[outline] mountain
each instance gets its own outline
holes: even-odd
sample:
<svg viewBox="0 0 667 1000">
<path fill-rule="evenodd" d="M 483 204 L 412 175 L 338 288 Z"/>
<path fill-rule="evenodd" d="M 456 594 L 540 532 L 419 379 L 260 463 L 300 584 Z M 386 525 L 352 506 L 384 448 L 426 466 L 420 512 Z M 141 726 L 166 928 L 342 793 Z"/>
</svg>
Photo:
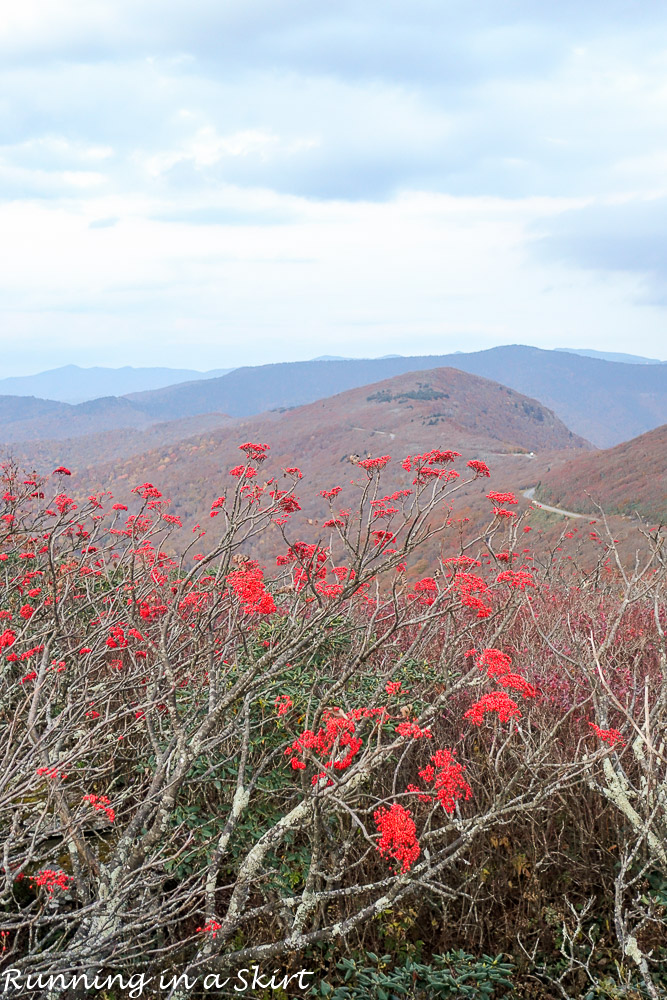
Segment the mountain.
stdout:
<svg viewBox="0 0 667 1000">
<path fill-rule="evenodd" d="M 543 476 L 535 494 L 536 499 L 582 513 L 597 513 L 596 502 L 608 513 L 631 515 L 637 513 L 647 521 L 667 523 L 667 424 L 612 448 L 569 460 L 557 469 Z"/>
<path fill-rule="evenodd" d="M 97 432 L 101 430 L 123 428 L 139 428 L 148 426 L 157 421 L 126 397 L 103 397 L 75 405 L 32 397 L 0 396 L 0 445 L 20 441 L 51 439 L 60 439 Z"/>
<path fill-rule="evenodd" d="M 629 354 L 614 352 L 605 352 L 589 349 L 559 348 L 555 348 L 556 351 L 578 354 L 578 355 L 596 358 L 613 362 L 627 363 L 632 364 L 667 364 L 667 361 Z"/>
<path fill-rule="evenodd" d="M 548 406 L 572 431 L 601 447 L 608 447 L 667 422 L 667 366 L 617 363 L 560 351 L 548 351 L 515 344 L 467 354 L 331 361 L 294 362 L 236 369 L 225 376 L 130 395 L 126 397 L 155 419 L 164 420 L 207 412 L 222 412 L 242 418 L 268 409 L 293 407 L 406 372 L 448 367 L 495 380 Z"/>
<path fill-rule="evenodd" d="M 139 454 L 102 462 L 86 469 L 76 463 L 74 451 L 68 452 L 68 466 L 75 474 L 72 484 L 84 491 L 110 489 L 117 499 L 133 507 L 132 487 L 148 479 L 174 501 L 172 509 L 188 524 L 200 523 L 207 528 L 215 527 L 208 519 L 210 504 L 230 482 L 228 470 L 240 461 L 239 443 L 250 440 L 270 443 L 271 470 L 302 465 L 305 477 L 298 491 L 303 511 L 294 518 L 290 530 L 310 535 L 307 519 L 314 523 L 328 511 L 318 491 L 347 483 L 359 474 L 353 457 L 392 455 L 384 482 L 387 490 L 408 487 L 413 477 L 401 467 L 402 458 L 439 447 L 461 452 L 457 467 L 466 473 L 465 463 L 472 458 L 487 462 L 493 478 L 476 481 L 456 496 L 456 517 L 468 517 L 472 527 L 488 524 L 490 505 L 485 496 L 489 488 L 505 491 L 535 485 L 548 464 L 591 446 L 568 430 L 554 414 L 537 402 L 495 382 L 447 368 L 403 375 L 353 390 L 301 407 L 232 421 L 219 428 Z M 276 528 L 275 537 L 258 555 L 267 559 L 280 538 Z M 48 456 L 53 466 L 62 460 L 57 448 Z M 69 443 L 75 451 L 81 440 Z"/>
<path fill-rule="evenodd" d="M 78 403 L 101 397 L 125 395 L 132 392 L 157 389 L 182 382 L 221 376 L 232 370 L 228 368 L 203 372 L 187 369 L 122 367 L 118 368 L 99 367 L 83 368 L 76 365 L 68 365 L 29 376 L 19 376 L 0 379 L 0 395 L 33 396 L 69 403 Z"/>
<path fill-rule="evenodd" d="M 292 408 L 404 373 L 450 367 L 500 382 L 550 408 L 573 432 L 601 447 L 609 447 L 667 422 L 667 366 L 617 363 L 560 351 L 548 351 L 517 345 L 464 354 L 282 363 L 237 369 L 222 376 L 192 380 L 153 390 L 116 397 L 102 397 L 76 404 L 32 397 L 0 396 L 0 443 L 46 439 L 62 439 L 120 428 L 143 429 L 153 424 L 212 413 L 241 418 L 267 411 Z"/>
<path fill-rule="evenodd" d="M 39 440 L 19 440 L 16 435 L 10 449 L 15 456 L 44 461 L 45 466 L 61 463 L 80 470 L 104 460 L 119 461 L 217 429 L 217 440 L 235 442 L 238 436 L 278 435 L 277 444 L 289 465 L 295 452 L 290 439 L 318 440 L 317 451 L 325 438 L 350 454 L 356 446 L 366 451 L 385 439 L 413 451 L 425 448 L 425 439 L 448 437 L 493 454 L 529 455 L 534 451 L 591 447 L 562 424 L 554 414 L 539 403 L 494 382 L 451 369 L 436 369 L 425 372 L 412 373 L 343 393 L 302 407 L 277 409 L 243 420 L 216 414 L 195 415 L 142 428 L 118 428 L 81 435 Z M 75 412 L 92 407 L 92 403 L 66 408 Z M 25 421 L 17 421 L 16 427 L 25 427 Z M 67 407 L 53 402 L 52 407 Z M 75 416 L 69 415 L 70 426 Z M 51 417 L 50 426 L 57 422 Z"/>
<path fill-rule="evenodd" d="M 229 422 L 230 418 L 223 414 L 204 414 L 173 421 L 156 423 L 142 429 L 132 427 L 101 431 L 60 439 L 19 440 L 11 442 L 7 451 L 22 464 L 48 471 L 53 466 L 61 465 L 82 469 L 100 462 L 125 460 L 132 456 L 167 446 L 191 436 L 204 433 Z"/>
<path fill-rule="evenodd" d="M 521 493 L 550 477 L 557 481 L 560 467 L 577 464 L 585 476 L 594 451 L 540 403 L 497 383 L 452 369 L 439 369 L 402 375 L 303 406 L 236 419 L 198 430 L 197 421 L 212 419 L 204 415 L 155 425 L 140 431 L 109 432 L 60 441 L 28 442 L 14 446 L 23 466 L 40 474 L 63 463 L 75 473 L 67 485 L 78 497 L 100 490 L 111 490 L 116 500 L 138 509 L 133 487 L 148 480 L 174 501 L 170 510 L 183 518 L 185 532 L 198 522 L 209 534 L 220 526 L 209 518 L 210 503 L 235 482 L 227 474 L 242 458 L 237 446 L 247 440 L 267 442 L 271 447 L 267 478 L 283 468 L 300 465 L 305 475 L 297 490 L 302 509 L 289 520 L 288 537 L 328 543 L 329 531 L 322 524 L 331 515 L 318 491 L 341 485 L 340 507 L 356 502 L 351 480 L 363 481 L 364 473 L 356 467 L 357 457 L 393 456 L 382 482 L 386 492 L 411 487 L 413 474 L 403 469 L 402 458 L 438 447 L 462 452 L 454 466 L 465 476 L 467 460 L 476 459 L 486 462 L 491 474 L 459 489 L 453 498 L 452 521 L 446 546 L 457 548 L 459 530 L 469 539 L 486 535 L 490 521 L 489 489 L 516 493 L 519 503 L 513 510 L 529 510 L 530 535 L 520 535 L 519 547 L 529 545 L 536 554 L 565 545 L 563 559 L 576 558 L 591 569 L 603 551 L 596 542 L 586 556 L 590 529 L 587 523 L 531 507 Z M 609 523 L 624 555 L 632 558 L 637 542 L 634 523 L 610 514 Z M 278 529 L 262 534 L 261 543 L 250 542 L 248 551 L 268 565 L 284 545 Z M 431 572 L 441 548 L 436 540 L 408 571 L 411 578 Z M 497 537 L 491 546 L 500 551 L 507 544 Z M 661 460 L 659 452 L 652 456 L 653 467 Z M 571 499 L 570 509 L 579 509 Z"/>
<path fill-rule="evenodd" d="M 331 361 L 354 360 L 343 356 L 331 355 L 321 355 L 314 358 L 310 360 L 317 361 Z M 381 356 L 380 360 L 388 358 L 395 358 L 402 357 L 402 355 L 394 354 L 389 354 Z"/>
</svg>

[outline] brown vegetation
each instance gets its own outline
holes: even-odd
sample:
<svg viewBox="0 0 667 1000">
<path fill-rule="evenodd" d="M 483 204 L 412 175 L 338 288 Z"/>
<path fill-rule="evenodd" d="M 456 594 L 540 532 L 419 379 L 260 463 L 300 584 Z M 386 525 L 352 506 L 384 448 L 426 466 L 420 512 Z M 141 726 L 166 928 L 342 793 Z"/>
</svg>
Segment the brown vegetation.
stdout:
<svg viewBox="0 0 667 1000">
<path fill-rule="evenodd" d="M 651 523 L 667 523 L 667 423 L 661 427 L 610 449 L 589 454 L 584 458 L 573 458 L 542 476 L 535 498 L 571 510 L 595 514 L 601 507 L 606 513 L 630 516 L 637 515 Z"/>
<path fill-rule="evenodd" d="M 398 961 L 461 947 L 473 955 L 502 953 L 515 969 L 513 997 L 660 997 L 666 944 L 665 743 L 667 696 L 663 549 L 657 536 L 639 535 L 643 559 L 626 569 L 611 539 L 587 539 L 596 569 L 590 574 L 560 557 L 536 562 L 524 551 L 521 518 L 494 517 L 486 539 L 470 537 L 462 553 L 456 525 L 443 517 L 465 481 L 490 483 L 483 469 L 458 460 L 459 478 L 442 451 L 411 462 L 412 492 L 386 503 L 384 468 L 356 464 L 330 505 L 350 510 L 335 531 L 345 556 L 336 559 L 313 530 L 308 547 L 290 545 L 295 491 L 305 485 L 297 469 L 283 477 L 262 446 L 248 444 L 232 475 L 222 475 L 206 538 L 182 525 L 156 487 L 134 483 L 135 513 L 71 487 L 66 470 L 36 483 L 7 468 L 0 549 L 2 572 L 0 817 L 4 839 L 0 888 L 6 961 L 20 971 L 222 972 L 255 962 L 315 970 L 342 1000 L 375 993 L 349 994 L 333 965 L 342 953 L 362 964 L 369 949 Z M 268 530 L 283 537 L 283 559 L 264 576 L 252 558 Z M 406 572 L 435 535 L 444 541 L 443 556 L 415 586 Z M 388 809 L 403 825 L 385 824 Z M 500 565 L 487 556 L 504 551 Z"/>
</svg>

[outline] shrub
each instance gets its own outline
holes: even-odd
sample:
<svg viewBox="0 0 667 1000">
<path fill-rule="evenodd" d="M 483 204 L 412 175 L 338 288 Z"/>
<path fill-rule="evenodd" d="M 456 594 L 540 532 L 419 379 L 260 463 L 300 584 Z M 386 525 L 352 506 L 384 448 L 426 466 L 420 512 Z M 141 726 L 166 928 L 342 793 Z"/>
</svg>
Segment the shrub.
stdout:
<svg viewBox="0 0 667 1000">
<path fill-rule="evenodd" d="M 433 962 L 424 964 L 407 960 L 402 965 L 395 965 L 391 954 L 379 957 L 370 952 L 367 957 L 374 964 L 361 966 L 351 959 L 344 959 L 336 965 L 347 984 L 334 988 L 323 982 L 314 994 L 336 1000 L 437 1000 L 465 1000 L 484 1000 L 495 995 L 497 987 L 511 986 L 512 963 L 502 962 L 502 955 L 495 958 L 485 955 L 480 961 L 462 951 L 434 957 Z"/>
<path fill-rule="evenodd" d="M 407 572 L 425 542 L 451 530 L 450 502 L 465 477 L 451 468 L 458 454 L 437 449 L 405 460 L 413 488 L 383 496 L 382 475 L 390 456 L 360 462 L 357 483 L 320 490 L 330 506 L 327 537 L 306 542 L 292 535 L 304 478 L 296 466 L 266 479 L 267 445 L 246 443 L 226 489 L 212 501 L 210 526 L 184 527 L 153 483 L 134 487 L 132 507 L 103 494 L 81 499 L 62 492 L 63 468 L 46 481 L 23 478 L 12 464 L 4 469 L 4 529 L 0 538 L 3 765 L 0 774 L 0 820 L 6 833 L 1 887 L 5 957 L 14 969 L 46 974 L 66 968 L 157 971 L 167 967 L 193 974 L 304 956 L 317 963 L 392 935 L 406 961 L 385 975 L 400 985 L 406 972 L 449 989 L 444 967 L 417 964 L 413 954 L 425 923 L 440 928 L 447 913 L 454 948 L 484 934 L 482 912 L 514 913 L 504 933 L 542 978 L 576 990 L 599 981 L 592 954 L 653 990 L 664 932 L 664 903 L 648 881 L 665 873 L 664 762 L 667 711 L 663 553 L 657 539 L 646 538 L 646 556 L 631 572 L 602 559 L 594 576 L 558 578 L 559 563 L 539 564 L 518 547 L 520 514 L 494 507 L 484 539 L 468 538 L 443 555 L 433 574 L 409 583 Z M 605 852 L 580 884 L 557 883 L 587 850 L 594 857 L 602 827 Z M 248 553 L 268 534 L 279 548 L 274 572 L 262 566 Z M 458 956 L 481 992 L 489 960 Z M 616 945 L 590 936 L 594 918 L 615 932 Z M 385 916 L 412 911 L 410 926 L 390 929 Z M 478 460 L 463 467 L 469 479 L 489 474 Z M 547 919 L 546 898 L 568 902 Z M 439 953 L 438 932 L 429 932 L 426 948 Z M 481 550 L 494 542 L 494 559 L 482 564 Z"/>
</svg>

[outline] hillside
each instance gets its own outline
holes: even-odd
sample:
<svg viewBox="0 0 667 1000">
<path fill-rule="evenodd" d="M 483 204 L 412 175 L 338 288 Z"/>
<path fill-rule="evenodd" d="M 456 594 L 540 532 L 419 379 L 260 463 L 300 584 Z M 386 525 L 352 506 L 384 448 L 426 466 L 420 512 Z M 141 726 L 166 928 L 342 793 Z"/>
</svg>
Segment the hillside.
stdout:
<svg viewBox="0 0 667 1000">
<path fill-rule="evenodd" d="M 298 434 L 317 432 L 331 441 L 337 440 L 343 448 L 351 441 L 359 446 L 358 450 L 375 454 L 383 447 L 378 436 L 387 438 L 410 451 L 425 450 L 427 441 L 434 439 L 443 447 L 445 438 L 449 447 L 456 447 L 456 442 L 471 448 L 486 448 L 498 453 L 526 452 L 566 448 L 586 448 L 588 443 L 575 435 L 549 410 L 540 403 L 496 382 L 447 367 L 401 375 L 339 394 L 296 409 L 284 411 L 280 426 Z"/>
<path fill-rule="evenodd" d="M 6 446 L 5 451 L 22 463 L 46 469 L 59 464 L 80 469 L 105 461 L 117 461 L 177 442 L 192 435 L 201 434 L 229 422 L 230 418 L 223 414 L 212 413 L 153 424 L 144 429 L 122 428 L 62 439 L 24 440 L 13 442 Z"/>
<path fill-rule="evenodd" d="M 599 503 L 606 512 L 627 515 L 638 514 L 648 521 L 667 523 L 667 424 L 610 449 L 571 459 L 555 470 L 543 476 L 535 495 L 538 500 L 585 513 L 596 511 L 595 503 Z"/>
<path fill-rule="evenodd" d="M 87 469 L 72 463 L 78 485 L 87 490 L 109 489 L 123 502 L 132 504 L 131 487 L 148 479 L 175 501 L 172 509 L 190 523 L 207 521 L 210 503 L 229 484 L 228 469 L 239 462 L 238 444 L 249 439 L 269 442 L 273 467 L 302 465 L 310 474 L 299 493 L 303 510 L 292 529 L 302 532 L 305 517 L 316 523 L 329 510 L 318 490 L 345 483 L 359 475 L 354 458 L 390 454 L 394 460 L 387 469 L 387 488 L 404 488 L 413 477 L 400 467 L 403 457 L 438 447 L 461 451 L 460 468 L 470 459 L 484 460 L 492 470 L 492 478 L 476 481 L 459 494 L 455 505 L 458 517 L 470 517 L 473 525 L 487 524 L 489 513 L 488 489 L 508 490 L 533 485 L 549 464 L 591 446 L 568 430 L 550 411 L 533 400 L 488 380 L 447 368 L 399 376 L 280 413 L 276 411 L 229 423 L 214 430 L 140 454 L 101 463 Z M 55 464 L 60 458 L 56 449 L 49 456 Z"/>
<path fill-rule="evenodd" d="M 99 398 L 75 405 L 32 397 L 0 396 L 0 445 L 20 441 L 35 441 L 47 438 L 61 440 L 71 437 L 120 428 L 144 428 L 158 421 L 152 417 L 128 398 L 112 396 Z"/>
<path fill-rule="evenodd" d="M 227 439 L 234 445 L 238 436 L 272 435 L 274 447 L 289 465 L 301 449 L 311 450 L 310 442 L 339 448 L 343 454 L 377 452 L 383 441 L 396 441 L 399 447 L 411 451 L 424 450 L 431 439 L 457 441 L 473 449 L 515 456 L 545 450 L 590 448 L 589 444 L 570 432 L 554 414 L 537 402 L 494 382 L 451 369 L 436 369 L 400 376 L 298 407 L 273 410 L 245 420 L 235 420 L 223 414 L 204 414 L 154 424 L 144 429 L 118 429 L 61 439 L 56 438 L 39 441 L 21 440 L 11 444 L 11 453 L 26 460 L 32 456 L 48 465 L 61 462 L 79 470 L 105 461 L 133 459 L 151 450 L 196 440 L 195 436 L 217 429 L 216 438 L 222 447 Z"/>
<path fill-rule="evenodd" d="M 394 424 L 401 423 L 402 415 L 409 414 L 409 422 L 414 421 L 416 405 L 420 418 L 430 421 L 430 427 L 452 422 L 456 433 L 475 432 L 482 441 L 505 441 L 504 447 L 535 450 L 581 446 L 582 442 L 542 405 L 498 384 L 451 369 L 436 369 L 432 371 L 399 376 L 385 383 L 361 387 L 335 399 L 327 398 L 300 409 L 310 417 L 323 409 L 329 414 L 323 433 L 333 434 L 333 426 L 347 440 L 349 428 L 346 422 L 349 406 L 356 410 L 363 406 L 371 412 L 358 416 L 356 423 L 376 427 L 379 433 L 394 431 Z M 126 457 L 180 440 L 229 421 L 230 417 L 220 413 L 204 413 L 167 420 L 148 413 L 128 397 L 111 397 L 73 406 L 46 400 L 0 397 L 0 417 L 4 416 L 3 439 L 14 455 L 43 457 L 46 463 L 61 462 L 81 468 L 98 462 L 101 455 L 109 459 Z M 297 407 L 278 407 L 261 415 L 262 426 Z M 380 404 L 388 401 L 387 394 L 395 404 L 388 409 Z M 439 403 L 422 411 L 421 404 Z M 39 414 L 30 418 L 31 405 Z"/>
<path fill-rule="evenodd" d="M 133 403 L 156 420 L 216 411 L 244 417 L 274 408 L 300 405 L 404 373 L 449 367 L 494 380 L 535 399 L 551 409 L 573 431 L 600 447 L 610 447 L 632 435 L 640 434 L 667 421 L 667 366 L 623 364 L 579 355 L 516 345 L 500 347 L 474 353 L 437 356 L 354 360 L 297 362 L 240 368 L 224 376 L 127 396 Z"/>
</svg>

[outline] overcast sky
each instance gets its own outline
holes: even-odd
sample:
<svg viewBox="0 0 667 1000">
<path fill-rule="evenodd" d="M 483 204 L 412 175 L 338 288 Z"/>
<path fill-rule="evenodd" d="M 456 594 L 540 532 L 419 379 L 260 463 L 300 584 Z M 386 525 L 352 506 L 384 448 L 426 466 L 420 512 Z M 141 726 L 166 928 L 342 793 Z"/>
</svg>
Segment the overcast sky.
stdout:
<svg viewBox="0 0 667 1000">
<path fill-rule="evenodd" d="M 0 240 L 1 374 L 25 374 L 62 364 L 167 365 L 204 369 L 335 354 L 351 356 L 439 353 L 513 343 L 594 348 L 665 357 L 667 303 L 667 5 L 615 0 L 259 0 L 22 0 L 3 4 L 0 19 Z"/>
</svg>

